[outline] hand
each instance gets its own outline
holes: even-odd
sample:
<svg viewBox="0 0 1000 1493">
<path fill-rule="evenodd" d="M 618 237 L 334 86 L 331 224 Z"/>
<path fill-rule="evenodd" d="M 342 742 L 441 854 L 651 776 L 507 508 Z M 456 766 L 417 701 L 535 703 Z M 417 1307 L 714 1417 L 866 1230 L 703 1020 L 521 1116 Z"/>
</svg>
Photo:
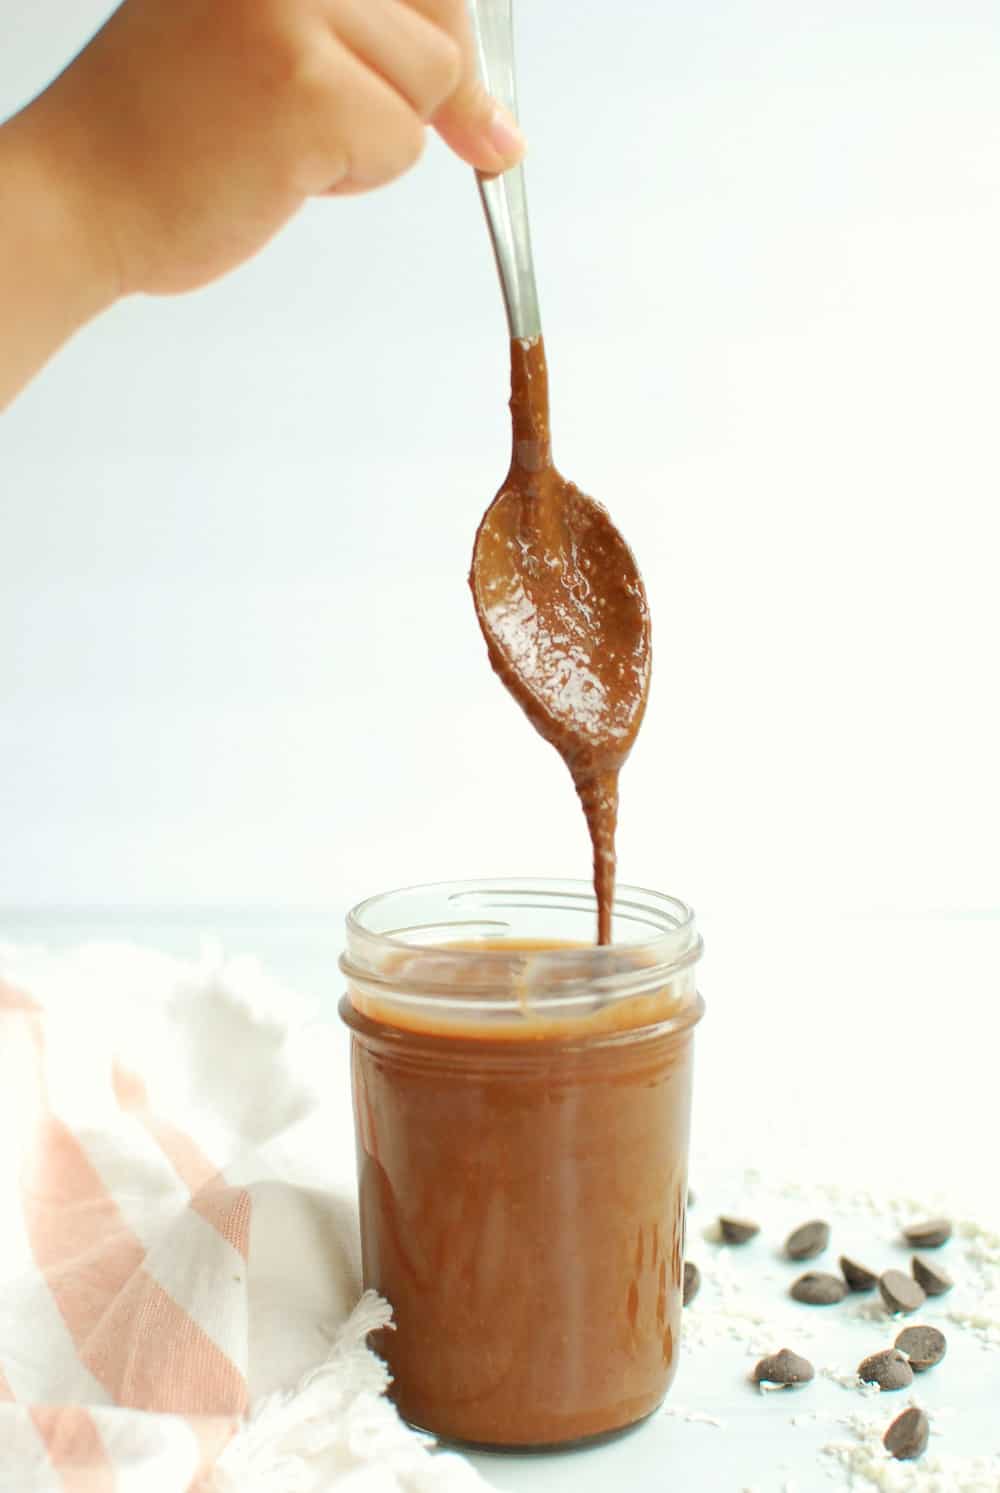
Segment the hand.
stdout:
<svg viewBox="0 0 1000 1493">
<path fill-rule="evenodd" d="M 312 196 L 363 192 L 387 182 L 415 164 L 430 123 L 462 159 L 487 173 L 506 169 L 524 152 L 521 136 L 478 81 L 464 0 L 126 0 L 76 60 L 14 123 L 29 143 L 34 160 L 58 192 L 78 245 L 77 263 L 103 278 L 104 300 L 133 292 L 174 293 L 203 285 L 250 257 Z"/>
</svg>

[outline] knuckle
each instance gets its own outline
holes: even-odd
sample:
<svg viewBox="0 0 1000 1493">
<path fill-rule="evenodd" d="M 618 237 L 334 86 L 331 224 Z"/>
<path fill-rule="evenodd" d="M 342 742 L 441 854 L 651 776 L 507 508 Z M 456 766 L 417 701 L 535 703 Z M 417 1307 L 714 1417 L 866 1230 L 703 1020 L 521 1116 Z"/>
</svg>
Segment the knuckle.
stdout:
<svg viewBox="0 0 1000 1493">
<path fill-rule="evenodd" d="M 426 132 L 422 122 L 412 115 L 410 121 L 399 133 L 396 160 L 399 168 L 391 174 L 399 175 L 413 167 L 422 156 L 426 141 Z"/>
<path fill-rule="evenodd" d="M 392 137 L 375 169 L 375 173 L 380 181 L 387 182 L 403 175 L 417 163 L 423 153 L 426 135 L 422 122 L 414 115 L 410 114 L 406 120 L 400 120 L 393 132 Z"/>
<path fill-rule="evenodd" d="M 465 0 L 435 0 L 436 10 L 441 24 L 447 26 L 449 30 L 456 31 L 464 16 L 464 10 Z"/>
<path fill-rule="evenodd" d="M 495 105 L 493 100 L 476 76 L 472 76 L 462 80 L 454 96 L 454 106 L 464 119 L 474 126 L 483 126 L 488 122 L 494 111 Z"/>
<path fill-rule="evenodd" d="M 250 39 L 248 54 L 248 62 L 262 82 L 278 97 L 294 94 L 304 81 L 308 81 L 316 68 L 314 50 L 307 46 L 301 33 L 293 26 L 274 22 L 268 26 L 265 16 L 258 18 L 258 34 Z"/>
<path fill-rule="evenodd" d="M 458 86 L 463 73 L 463 57 L 458 42 L 451 36 L 443 32 L 437 32 L 433 54 L 428 60 L 428 68 L 429 80 L 434 91 L 439 95 L 438 102 L 450 96 Z"/>
<path fill-rule="evenodd" d="M 351 166 L 350 152 L 345 144 L 334 143 L 321 147 L 317 146 L 303 153 L 289 168 L 285 176 L 278 184 L 278 189 L 297 199 L 306 198 L 327 190 L 350 174 Z"/>
<path fill-rule="evenodd" d="M 466 6 L 467 0 L 411 0 L 414 9 L 424 16 L 436 29 L 460 46 L 461 41 L 467 30 Z"/>
<path fill-rule="evenodd" d="M 328 63 L 314 48 L 300 48 L 289 54 L 287 66 L 288 83 L 293 95 L 296 107 L 307 114 L 327 109 L 333 92 L 333 86 Z"/>
<path fill-rule="evenodd" d="M 349 178 L 358 187 L 371 188 L 383 185 L 401 176 L 417 163 L 424 149 L 426 134 L 424 126 L 417 116 L 408 111 L 406 116 L 397 117 L 377 132 L 377 138 L 369 131 L 362 137 L 356 135 L 349 153 Z"/>
</svg>

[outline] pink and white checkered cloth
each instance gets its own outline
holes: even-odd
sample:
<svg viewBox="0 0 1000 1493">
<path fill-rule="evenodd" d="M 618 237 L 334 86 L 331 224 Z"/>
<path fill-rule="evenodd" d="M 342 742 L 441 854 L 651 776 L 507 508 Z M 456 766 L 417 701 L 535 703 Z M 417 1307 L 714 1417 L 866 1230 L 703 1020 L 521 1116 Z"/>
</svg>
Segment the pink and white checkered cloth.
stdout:
<svg viewBox="0 0 1000 1493">
<path fill-rule="evenodd" d="M 459 1456 L 437 1453 L 402 1425 L 384 1394 L 386 1370 L 365 1345 L 366 1334 L 390 1316 L 384 1302 L 359 1290 L 352 1180 L 353 1156 L 344 1037 L 330 1025 L 287 1020 L 291 996 L 269 983 L 252 962 L 190 965 L 122 946 L 91 946 L 66 956 L 0 945 L 0 1490 L 4 1493 L 171 1493 L 215 1489 L 250 1493 L 311 1493 L 312 1489 L 397 1493 L 482 1489 L 483 1482 Z"/>
</svg>

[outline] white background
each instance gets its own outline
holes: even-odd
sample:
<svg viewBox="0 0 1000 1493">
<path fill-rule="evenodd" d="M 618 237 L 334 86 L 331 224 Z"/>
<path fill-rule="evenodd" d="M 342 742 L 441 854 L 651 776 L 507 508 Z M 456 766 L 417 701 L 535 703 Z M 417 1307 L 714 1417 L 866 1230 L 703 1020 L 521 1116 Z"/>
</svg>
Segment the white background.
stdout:
<svg viewBox="0 0 1000 1493">
<path fill-rule="evenodd" d="M 565 473 L 608 504 L 642 563 L 653 611 L 656 651 L 651 709 L 622 786 L 621 875 L 684 896 L 697 906 L 707 942 L 695 1112 L 695 1181 L 710 1175 L 708 1209 L 738 1204 L 742 1162 L 805 1176 L 874 1177 L 882 1192 L 964 1192 L 970 1211 L 1000 1213 L 995 1161 L 1000 925 L 997 682 L 1000 310 L 1000 58 L 995 0 L 518 0 L 522 107 L 558 459 Z M 0 907 L 0 935 L 69 941 L 97 932 L 190 949 L 206 926 L 333 1002 L 339 917 L 358 896 L 415 880 L 496 873 L 587 874 L 586 837 L 567 777 L 491 677 L 464 582 L 476 521 L 506 471 L 505 327 L 472 177 L 434 142 L 411 177 L 367 199 L 314 205 L 252 265 L 184 301 L 126 303 L 78 337 L 0 423 Z M 11 111 L 50 77 L 103 16 L 96 0 L 5 0 L 0 25 L 0 114 Z M 621 1446 L 637 1486 L 679 1464 L 676 1424 Z M 491 1468 L 501 1486 L 584 1486 L 574 1458 L 537 1471 Z M 743 1470 L 759 1421 L 722 1450 Z M 320 907 L 296 920 L 275 909 L 291 902 Z"/>
<path fill-rule="evenodd" d="M 1000 53 L 993 0 L 764 0 L 706 4 L 525 0 L 518 6 L 522 107 L 558 459 L 565 473 L 608 504 L 642 563 L 653 611 L 656 655 L 651 709 L 622 786 L 621 874 L 693 901 L 708 937 L 699 1132 L 735 1149 L 762 1136 L 821 1137 L 840 1155 L 862 1151 L 886 1104 L 904 1117 L 886 1169 L 921 1158 L 939 1180 L 991 1132 L 1000 960 L 996 690 L 1000 180 Z M 471 175 L 435 143 L 407 180 L 365 199 L 312 205 L 275 245 L 226 281 L 180 301 L 130 301 L 81 334 L 0 423 L 0 904 L 20 908 L 309 903 L 329 909 L 329 928 L 358 896 L 415 880 L 495 873 L 588 874 L 585 834 L 567 776 L 491 677 L 464 581 L 475 527 L 507 465 L 506 342 L 498 292 Z M 0 112 L 14 110 L 61 65 L 106 9 L 88 0 L 5 0 L 0 58 Z"/>
</svg>

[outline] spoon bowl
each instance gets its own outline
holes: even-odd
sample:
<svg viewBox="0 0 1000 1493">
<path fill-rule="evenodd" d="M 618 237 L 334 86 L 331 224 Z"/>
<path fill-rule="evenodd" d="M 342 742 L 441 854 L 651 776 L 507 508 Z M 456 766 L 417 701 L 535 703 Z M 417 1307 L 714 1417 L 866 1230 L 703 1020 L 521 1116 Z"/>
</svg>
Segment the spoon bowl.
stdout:
<svg viewBox="0 0 1000 1493">
<path fill-rule="evenodd" d="M 639 730 L 649 691 L 649 608 L 634 556 L 603 507 L 547 463 L 532 472 L 519 465 L 515 455 L 509 474 L 478 526 L 470 578 L 476 610 L 492 664 L 537 731 L 561 753 L 578 788 L 597 776 L 619 772 Z"/>
</svg>

